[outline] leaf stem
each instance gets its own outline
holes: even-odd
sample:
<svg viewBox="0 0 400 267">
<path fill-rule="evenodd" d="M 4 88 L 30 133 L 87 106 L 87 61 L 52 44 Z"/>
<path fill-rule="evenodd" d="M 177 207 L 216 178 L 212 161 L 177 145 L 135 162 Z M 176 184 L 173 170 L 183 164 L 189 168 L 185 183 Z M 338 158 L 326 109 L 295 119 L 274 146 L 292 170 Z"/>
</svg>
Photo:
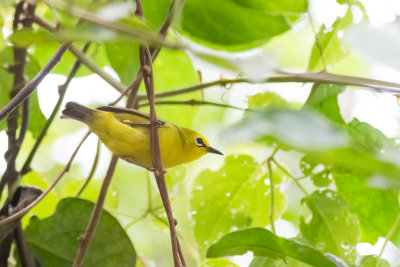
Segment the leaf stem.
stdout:
<svg viewBox="0 0 400 267">
<path fill-rule="evenodd" d="M 385 238 L 385 241 L 381 249 L 379 254 L 376 259 L 376 264 L 375 266 L 377 267 L 379 263 L 381 256 L 382 256 L 385 249 L 388 243 L 392 237 L 395 231 L 399 228 L 400 224 L 400 213 L 399 213 L 396 218 L 392 226 L 387 234 Z"/>
</svg>

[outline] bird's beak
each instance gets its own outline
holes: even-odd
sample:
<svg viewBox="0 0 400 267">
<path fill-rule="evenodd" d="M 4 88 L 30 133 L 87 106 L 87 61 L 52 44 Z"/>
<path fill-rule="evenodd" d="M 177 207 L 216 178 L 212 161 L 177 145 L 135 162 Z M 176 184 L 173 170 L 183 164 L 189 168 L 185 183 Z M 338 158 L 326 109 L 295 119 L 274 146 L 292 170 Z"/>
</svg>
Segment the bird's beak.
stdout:
<svg viewBox="0 0 400 267">
<path fill-rule="evenodd" d="M 207 152 L 216 154 L 223 155 L 223 153 L 216 149 L 211 147 L 208 147 L 206 148 Z"/>
</svg>

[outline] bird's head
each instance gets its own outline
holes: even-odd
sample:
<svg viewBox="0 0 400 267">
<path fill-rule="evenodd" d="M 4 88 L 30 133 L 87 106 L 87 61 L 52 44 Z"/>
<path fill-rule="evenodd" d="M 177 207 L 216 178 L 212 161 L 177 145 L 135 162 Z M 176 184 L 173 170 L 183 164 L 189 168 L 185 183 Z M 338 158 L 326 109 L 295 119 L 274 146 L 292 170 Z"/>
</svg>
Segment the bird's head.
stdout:
<svg viewBox="0 0 400 267">
<path fill-rule="evenodd" d="M 209 153 L 220 154 L 218 155 L 223 155 L 223 153 L 216 149 L 210 146 L 210 145 L 207 139 L 202 135 L 201 134 L 194 131 L 192 133 L 192 140 L 189 140 L 189 142 L 191 142 L 190 146 L 195 148 L 198 151 L 203 154 Z"/>
</svg>

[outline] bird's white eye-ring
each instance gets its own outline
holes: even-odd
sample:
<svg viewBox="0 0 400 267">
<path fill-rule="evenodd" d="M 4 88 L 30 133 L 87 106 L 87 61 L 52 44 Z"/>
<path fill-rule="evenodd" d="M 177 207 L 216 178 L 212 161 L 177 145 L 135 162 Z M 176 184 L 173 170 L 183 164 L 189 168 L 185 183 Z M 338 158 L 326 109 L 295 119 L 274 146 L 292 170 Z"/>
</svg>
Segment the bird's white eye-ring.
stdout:
<svg viewBox="0 0 400 267">
<path fill-rule="evenodd" d="M 196 137 L 195 140 L 196 145 L 200 147 L 203 147 L 204 146 L 203 139 L 200 137 Z"/>
</svg>

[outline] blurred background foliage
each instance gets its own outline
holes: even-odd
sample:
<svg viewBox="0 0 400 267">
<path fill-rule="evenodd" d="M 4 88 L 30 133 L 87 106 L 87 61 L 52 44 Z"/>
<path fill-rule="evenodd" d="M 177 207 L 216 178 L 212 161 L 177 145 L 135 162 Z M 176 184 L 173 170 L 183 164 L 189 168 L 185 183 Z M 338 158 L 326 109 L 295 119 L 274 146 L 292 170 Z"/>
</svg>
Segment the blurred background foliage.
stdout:
<svg viewBox="0 0 400 267">
<path fill-rule="evenodd" d="M 86 130 L 81 123 L 58 119 L 60 106 L 67 101 L 75 101 L 93 107 L 110 104 L 134 81 L 139 70 L 139 42 L 163 47 L 154 62 L 157 116 L 178 125 L 194 129 L 204 134 L 213 146 L 224 152 L 225 156 L 207 155 L 195 162 L 168 170 L 166 179 L 180 240 L 188 266 L 363 266 L 400 266 L 400 216 L 399 193 L 400 186 L 399 111 L 396 94 L 400 90 L 399 77 L 400 48 L 398 16 L 400 7 L 396 1 L 312 0 L 186 0 L 183 7 L 172 11 L 175 16 L 165 41 L 156 35 L 169 13 L 172 0 L 142 0 L 144 21 L 134 16 L 135 1 L 83 1 L 53 0 L 33 1 L 36 5 L 32 27 L 12 27 L 17 2 L 8 0 L 0 2 L 0 108 L 8 103 L 13 86 L 14 46 L 28 49 L 24 74 L 28 82 L 44 67 L 63 42 L 70 41 L 79 49 L 90 43 L 84 58 L 71 50 L 66 52 L 61 60 L 30 97 L 29 129 L 16 159 L 16 170 L 25 170 L 19 183 L 45 190 L 63 169 Z M 168 224 L 153 174 L 120 160 L 112 181 L 99 227 L 84 266 L 173 266 Z M 109 151 L 91 135 L 78 153 L 69 170 L 53 190 L 21 220 L 29 250 L 40 266 L 71 266 L 79 243 L 78 238 L 85 230 L 93 204 L 96 200 L 111 156 Z M 57 90 L 64 82 L 77 58 L 90 63 L 82 64 L 64 95 Z M 6 154 L 8 141 L 6 119 L 0 122 L 0 153 Z M 137 106 L 148 112 L 143 84 L 139 91 Z M 7 261 L 10 266 L 20 266 L 18 251 L 14 247 Z M 7 162 L 1 158 L 0 173 L 5 173 Z M 2 206 L 8 198 L 6 188 L 0 200 Z M 33 147 L 45 132 L 44 138 L 36 151 Z M 46 121 L 52 122 L 48 131 L 43 131 Z M 78 23 L 80 16 L 93 19 Z M 124 27 L 123 33 L 110 26 Z M 326 72 L 339 75 L 333 77 L 324 76 Z M 117 105 L 125 106 L 125 96 Z M 303 76 L 308 70 L 313 76 Z M 51 112 L 57 115 L 53 122 Z M 32 154 L 32 163 L 26 160 Z"/>
</svg>

